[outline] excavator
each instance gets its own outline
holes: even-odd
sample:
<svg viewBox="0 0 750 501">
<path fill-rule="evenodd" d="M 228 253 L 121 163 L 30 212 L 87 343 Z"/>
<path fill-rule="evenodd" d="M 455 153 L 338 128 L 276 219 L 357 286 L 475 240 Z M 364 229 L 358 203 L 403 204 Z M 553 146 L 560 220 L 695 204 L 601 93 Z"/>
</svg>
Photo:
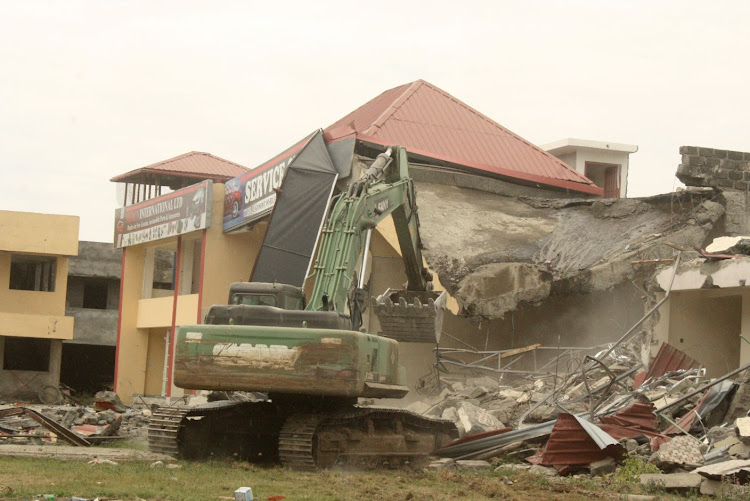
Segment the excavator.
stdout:
<svg viewBox="0 0 750 501">
<path fill-rule="evenodd" d="M 309 301 L 302 288 L 284 284 L 243 282 L 231 284 L 227 305 L 213 305 L 201 325 L 183 325 L 177 331 L 174 362 L 174 382 L 179 388 L 244 393 L 249 401 L 219 400 L 196 406 L 161 407 L 154 411 L 148 429 L 149 450 L 189 458 L 229 455 L 256 462 L 279 462 L 294 469 L 309 470 L 343 465 L 398 466 L 418 459 L 458 438 L 454 423 L 398 409 L 357 405 L 359 398 L 403 398 L 407 393 L 404 367 L 399 365 L 398 339 L 435 341 L 442 324 L 445 294 L 432 290 L 432 275 L 423 267 L 415 188 L 408 171 L 407 151 L 394 145 L 381 153 L 360 177 L 339 194 L 323 227 L 315 264 L 307 280 L 315 279 Z M 364 279 L 371 231 L 389 215 L 393 220 L 408 280 L 405 290 L 388 290 L 372 303 L 384 333 L 395 338 L 367 333 L 362 327 L 362 314 L 367 305 Z"/>
</svg>

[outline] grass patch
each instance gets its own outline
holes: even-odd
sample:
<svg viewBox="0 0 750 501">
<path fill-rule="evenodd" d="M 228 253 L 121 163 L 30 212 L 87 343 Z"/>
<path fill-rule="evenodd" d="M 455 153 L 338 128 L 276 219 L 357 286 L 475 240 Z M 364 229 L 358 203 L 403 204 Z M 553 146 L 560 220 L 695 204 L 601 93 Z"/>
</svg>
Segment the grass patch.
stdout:
<svg viewBox="0 0 750 501">
<path fill-rule="evenodd" d="M 180 462 L 181 469 L 149 468 L 149 462 L 127 462 L 115 466 L 103 464 L 91 465 L 81 461 L 0 457 L 0 500 L 29 500 L 34 494 L 53 494 L 58 497 L 78 496 L 92 499 L 96 497 L 129 500 L 139 499 L 165 501 L 169 500 L 192 501 L 231 499 L 235 489 L 241 486 L 252 487 L 256 499 L 262 500 L 274 496 L 285 496 L 287 500 L 336 500 L 367 499 L 402 500 L 489 500 L 536 501 L 543 500 L 568 501 L 593 496 L 603 499 L 615 499 L 614 494 L 605 490 L 594 492 L 581 486 L 555 482 L 524 472 L 508 475 L 514 484 L 508 485 L 493 472 L 458 472 L 449 470 L 427 473 L 414 470 L 382 470 L 362 472 L 342 471 L 324 471 L 312 473 L 293 472 L 279 467 L 260 467 L 240 462 Z"/>
</svg>

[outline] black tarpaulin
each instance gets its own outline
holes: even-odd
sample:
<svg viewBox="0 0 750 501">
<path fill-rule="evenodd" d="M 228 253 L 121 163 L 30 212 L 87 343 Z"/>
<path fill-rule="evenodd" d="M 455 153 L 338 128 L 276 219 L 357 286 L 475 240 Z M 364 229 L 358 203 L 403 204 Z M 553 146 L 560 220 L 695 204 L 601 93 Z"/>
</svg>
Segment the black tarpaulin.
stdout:
<svg viewBox="0 0 750 501">
<path fill-rule="evenodd" d="M 318 131 L 305 147 L 296 157 L 288 169 L 270 219 L 268 229 L 251 277 L 251 282 L 275 282 L 298 286 L 302 286 L 310 264 L 338 174 L 326 148 L 321 131 Z"/>
</svg>

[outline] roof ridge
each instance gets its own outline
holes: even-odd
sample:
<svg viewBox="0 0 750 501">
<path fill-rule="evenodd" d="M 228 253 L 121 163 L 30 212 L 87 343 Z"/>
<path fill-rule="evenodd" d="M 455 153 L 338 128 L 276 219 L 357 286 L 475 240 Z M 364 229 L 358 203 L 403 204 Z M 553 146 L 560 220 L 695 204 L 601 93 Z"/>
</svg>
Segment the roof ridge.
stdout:
<svg viewBox="0 0 750 501">
<path fill-rule="evenodd" d="M 584 177 L 577 171 L 558 158 L 520 136 L 514 133 L 497 122 L 440 88 L 429 82 L 422 80 L 428 87 L 438 92 L 479 117 L 504 131 L 525 144 L 537 150 L 568 170 L 581 177 Z"/>
<path fill-rule="evenodd" d="M 363 134 L 370 135 L 374 135 L 378 130 L 372 131 L 372 129 L 379 129 L 421 86 L 422 84 L 427 83 L 423 80 L 420 79 L 401 86 L 408 86 L 403 93 L 402 93 L 372 122 L 368 128 L 362 131 Z"/>
</svg>

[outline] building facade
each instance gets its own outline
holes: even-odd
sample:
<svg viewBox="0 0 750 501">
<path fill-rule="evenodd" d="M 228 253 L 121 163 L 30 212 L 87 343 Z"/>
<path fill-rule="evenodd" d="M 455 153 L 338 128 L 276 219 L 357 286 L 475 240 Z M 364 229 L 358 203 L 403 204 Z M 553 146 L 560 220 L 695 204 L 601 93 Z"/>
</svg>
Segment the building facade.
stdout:
<svg viewBox="0 0 750 501">
<path fill-rule="evenodd" d="M 6 211 L 0 211 L 0 284 L 0 399 L 5 400 L 35 398 L 46 385 L 57 387 L 60 380 L 61 357 L 63 341 L 72 339 L 74 334 L 74 317 L 66 314 L 66 296 L 69 259 L 78 253 L 79 218 L 75 216 L 54 215 Z"/>
</svg>

